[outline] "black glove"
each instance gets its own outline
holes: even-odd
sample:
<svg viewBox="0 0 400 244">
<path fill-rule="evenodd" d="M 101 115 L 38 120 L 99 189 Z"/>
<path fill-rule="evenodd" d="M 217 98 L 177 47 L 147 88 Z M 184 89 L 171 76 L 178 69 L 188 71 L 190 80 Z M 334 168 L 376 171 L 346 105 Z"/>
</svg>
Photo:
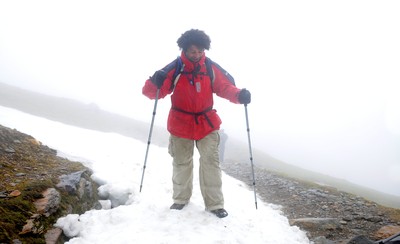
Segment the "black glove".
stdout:
<svg viewBox="0 0 400 244">
<path fill-rule="evenodd" d="M 150 76 L 150 80 L 153 81 L 151 82 L 157 86 L 157 88 L 161 88 L 167 76 L 167 73 L 163 70 L 158 70 L 158 72 L 157 70 L 151 78 Z"/>
<path fill-rule="evenodd" d="M 239 93 L 238 97 L 239 103 L 244 104 L 249 104 L 251 101 L 251 94 L 248 90 L 247 91 L 244 87 Z"/>
</svg>

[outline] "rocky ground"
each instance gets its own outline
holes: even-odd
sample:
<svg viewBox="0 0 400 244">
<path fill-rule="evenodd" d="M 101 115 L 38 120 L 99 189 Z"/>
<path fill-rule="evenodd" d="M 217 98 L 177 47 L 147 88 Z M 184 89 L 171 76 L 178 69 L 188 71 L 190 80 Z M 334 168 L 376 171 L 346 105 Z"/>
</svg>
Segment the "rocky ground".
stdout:
<svg viewBox="0 0 400 244">
<path fill-rule="evenodd" d="M 395 232 L 400 232 L 400 209 L 387 208 L 357 196 L 336 190 L 335 188 L 318 185 L 283 176 L 277 173 L 274 173 L 255 167 L 256 191 L 258 196 L 268 203 L 280 205 L 283 213 L 290 221 L 290 223 L 295 225 L 306 231 L 309 238 L 317 243 L 347 243 L 352 238 L 356 236 L 362 235 L 373 241 L 384 239 L 388 237 L 388 233 L 384 231 L 389 229 Z M 253 188 L 253 180 L 250 166 L 237 163 L 233 164 L 223 163 L 223 170 L 228 174 L 248 184 L 251 190 Z"/>
</svg>

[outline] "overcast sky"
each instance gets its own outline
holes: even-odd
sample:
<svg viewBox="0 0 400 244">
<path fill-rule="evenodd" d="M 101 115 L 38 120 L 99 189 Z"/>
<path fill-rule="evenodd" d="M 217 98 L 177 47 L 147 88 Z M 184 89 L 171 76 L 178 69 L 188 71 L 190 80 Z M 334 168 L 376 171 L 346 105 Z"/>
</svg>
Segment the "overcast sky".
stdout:
<svg viewBox="0 0 400 244">
<path fill-rule="evenodd" d="M 204 1 L 152 1 L 0 1 L 0 81 L 49 94 L 73 98 L 86 102 L 98 104 L 101 108 L 150 122 L 154 102 L 141 95 L 141 89 L 146 78 L 178 56 L 179 52 L 176 41 L 183 32 L 191 28 L 200 28 L 210 35 L 212 43 L 207 55 L 216 61 L 234 76 L 238 87 L 245 87 L 252 92 L 253 98 L 248 108 L 253 145 L 286 162 L 353 181 L 380 190 L 400 195 L 399 181 L 394 172 L 400 172 L 400 71 L 400 33 L 400 3 L 395 1 Z M 217 99 L 216 106 L 223 120 L 223 127 L 231 136 L 247 140 L 243 106 L 231 104 L 227 101 Z M 170 99 L 164 99 L 159 105 L 156 121 L 158 125 L 165 125 Z M 378 171 L 380 180 L 372 181 Z"/>
</svg>

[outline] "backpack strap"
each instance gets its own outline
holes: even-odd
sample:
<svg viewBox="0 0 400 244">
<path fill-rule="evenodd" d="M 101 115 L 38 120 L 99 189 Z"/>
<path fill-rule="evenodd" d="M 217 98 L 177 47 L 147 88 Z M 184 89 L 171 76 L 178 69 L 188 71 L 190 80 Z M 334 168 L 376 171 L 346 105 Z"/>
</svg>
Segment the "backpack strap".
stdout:
<svg viewBox="0 0 400 244">
<path fill-rule="evenodd" d="M 214 84 L 215 76 L 214 69 L 213 71 L 212 64 L 214 63 L 210 58 L 206 57 L 205 62 L 207 72 L 210 77 L 211 82 L 212 86 Z"/>
<path fill-rule="evenodd" d="M 171 85 L 170 90 L 173 91 L 184 69 L 185 65 L 182 61 L 180 57 L 178 56 L 176 60 L 173 62 L 175 65 L 175 70 L 174 74 L 172 78 L 172 82 Z"/>
<path fill-rule="evenodd" d="M 215 77 L 214 71 L 211 66 L 212 64 L 222 72 L 228 79 L 233 85 L 235 85 L 235 81 L 232 75 L 231 75 L 223 68 L 217 63 L 211 60 L 210 58 L 206 57 L 206 63 L 207 71 L 208 73 L 210 68 L 212 72 L 209 74 L 212 74 L 212 84 L 213 84 Z M 211 79 L 211 76 L 210 77 Z"/>
</svg>

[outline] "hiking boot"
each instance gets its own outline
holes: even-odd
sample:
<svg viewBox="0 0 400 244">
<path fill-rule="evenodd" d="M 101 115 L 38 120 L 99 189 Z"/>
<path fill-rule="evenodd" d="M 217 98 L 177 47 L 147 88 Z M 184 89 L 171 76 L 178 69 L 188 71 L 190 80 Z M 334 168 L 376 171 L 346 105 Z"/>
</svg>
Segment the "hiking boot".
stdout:
<svg viewBox="0 0 400 244">
<path fill-rule="evenodd" d="M 222 209 L 211 210 L 210 212 L 217 216 L 219 218 L 223 218 L 227 216 L 228 216 L 228 214 L 226 210 L 222 208 Z"/>
<path fill-rule="evenodd" d="M 182 210 L 184 208 L 185 204 L 181 204 L 175 203 L 171 205 L 170 208 L 170 209 L 177 210 Z"/>
</svg>

